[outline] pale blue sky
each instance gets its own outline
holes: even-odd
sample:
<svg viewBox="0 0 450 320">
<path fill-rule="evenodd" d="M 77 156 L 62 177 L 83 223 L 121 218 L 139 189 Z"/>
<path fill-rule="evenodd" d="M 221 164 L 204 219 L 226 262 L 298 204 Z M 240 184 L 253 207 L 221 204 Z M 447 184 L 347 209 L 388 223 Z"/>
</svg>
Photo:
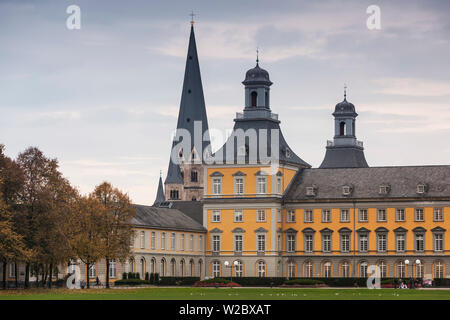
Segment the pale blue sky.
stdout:
<svg viewBox="0 0 450 320">
<path fill-rule="evenodd" d="M 260 47 L 260 66 L 269 71 L 273 84 L 271 94 L 272 111 L 279 114 L 284 135 L 294 151 L 313 166 L 318 166 L 324 157 L 326 140 L 333 137 L 332 112 L 336 103 L 342 100 L 343 84 L 348 84 L 348 100 L 354 103 L 359 114 L 357 121 L 357 137 L 364 142 L 367 161 L 373 166 L 389 165 L 450 164 L 450 1 L 444 1 L 241 1 L 162 1 L 61 1 L 20 1 L 0 0 L 0 142 L 6 145 L 7 154 L 14 157 L 28 146 L 38 146 L 48 155 L 59 159 L 63 174 L 84 193 L 106 179 L 128 193 L 136 203 L 151 204 L 154 199 L 160 170 L 166 173 L 170 152 L 170 135 L 175 128 L 182 84 L 189 31 L 189 13 L 191 9 L 198 13 L 195 30 L 210 128 L 225 130 L 232 128 L 234 115 L 243 108 L 243 80 L 245 71 L 255 65 L 255 47 Z M 81 6 L 81 30 L 70 31 L 66 27 L 66 7 L 72 4 Z M 368 30 L 366 8 L 373 3 L 381 7 L 381 30 Z"/>
</svg>

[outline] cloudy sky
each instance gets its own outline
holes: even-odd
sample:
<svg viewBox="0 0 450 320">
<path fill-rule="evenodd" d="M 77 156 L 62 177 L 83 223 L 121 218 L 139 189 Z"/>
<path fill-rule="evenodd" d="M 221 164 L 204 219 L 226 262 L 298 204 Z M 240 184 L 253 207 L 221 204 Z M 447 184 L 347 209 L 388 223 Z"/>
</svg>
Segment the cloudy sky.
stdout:
<svg viewBox="0 0 450 320">
<path fill-rule="evenodd" d="M 244 94 L 241 82 L 246 70 L 254 66 L 256 46 L 260 48 L 260 65 L 269 71 L 273 84 L 271 94 L 272 111 L 279 114 L 284 135 L 294 151 L 316 168 L 324 157 L 326 140 L 333 137 L 332 112 L 336 103 L 342 100 L 344 82 L 348 85 L 348 99 L 358 108 L 357 137 L 364 142 L 367 161 L 372 166 L 439 164 L 450 164 L 450 1 L 363 1 L 320 1 L 226 0 L 217 1 L 133 0 L 127 1 L 49 0 L 0 0 L 0 143 L 6 144 L 6 153 L 13 158 L 28 146 L 38 146 L 49 156 L 58 158 L 63 174 L 84 193 L 91 191 L 95 185 L 107 180 L 127 192 L 136 203 L 151 204 L 154 200 L 160 169 L 165 174 L 169 160 L 171 134 L 176 125 L 189 33 L 189 14 L 192 8 L 197 13 L 195 29 L 210 129 L 226 130 L 232 128 L 235 112 L 242 111 Z M 66 29 L 66 7 L 76 3 L 81 9 L 81 30 Z M 369 30 L 366 25 L 368 5 L 377 4 L 381 10 L 381 30 Z"/>
</svg>

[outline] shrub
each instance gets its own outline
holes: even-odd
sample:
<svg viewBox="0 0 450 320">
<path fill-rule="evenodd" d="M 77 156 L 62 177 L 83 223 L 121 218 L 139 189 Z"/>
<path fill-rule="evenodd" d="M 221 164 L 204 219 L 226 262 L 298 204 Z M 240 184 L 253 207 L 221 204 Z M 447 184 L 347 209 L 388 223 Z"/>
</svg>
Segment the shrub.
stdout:
<svg viewBox="0 0 450 320">
<path fill-rule="evenodd" d="M 198 277 L 161 277 L 158 283 L 157 282 L 158 285 L 169 286 L 181 285 L 188 286 L 195 284 L 196 282 L 200 280 L 200 278 Z"/>
<path fill-rule="evenodd" d="M 122 279 L 127 279 L 128 277 L 128 273 L 124 272 L 122 275 Z"/>
<path fill-rule="evenodd" d="M 307 285 L 309 286 L 320 285 L 324 284 L 324 282 L 320 280 L 304 278 L 302 279 L 297 279 L 287 280 L 283 283 L 286 285 Z"/>
<path fill-rule="evenodd" d="M 149 281 L 149 274 L 147 271 L 145 274 L 145 280 L 148 281 Z"/>
<path fill-rule="evenodd" d="M 123 279 L 115 281 L 114 285 L 117 286 L 129 286 L 144 285 L 148 284 L 148 281 L 137 279 L 131 278 L 133 279 Z"/>
</svg>

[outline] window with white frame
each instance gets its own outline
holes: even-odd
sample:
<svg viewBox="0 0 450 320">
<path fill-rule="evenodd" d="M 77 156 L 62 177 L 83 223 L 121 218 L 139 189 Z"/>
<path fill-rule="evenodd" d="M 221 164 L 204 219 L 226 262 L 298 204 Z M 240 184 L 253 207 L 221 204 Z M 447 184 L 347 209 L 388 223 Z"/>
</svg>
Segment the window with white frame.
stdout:
<svg viewBox="0 0 450 320">
<path fill-rule="evenodd" d="M 266 210 L 264 209 L 258 209 L 257 212 L 257 222 L 265 222 L 266 220 Z"/>
<path fill-rule="evenodd" d="M 396 221 L 405 221 L 405 209 L 401 208 L 397 208 L 396 211 Z"/>
<path fill-rule="evenodd" d="M 419 184 L 418 186 L 417 184 L 416 193 L 421 194 L 425 193 L 426 189 L 426 186 L 423 184 Z"/>
<path fill-rule="evenodd" d="M 257 191 L 258 194 L 266 194 L 267 192 L 267 177 L 258 176 L 256 179 Z"/>
<path fill-rule="evenodd" d="M 216 178 L 212 178 L 212 187 L 213 195 L 218 195 L 222 194 L 222 178 L 218 177 L 214 177 Z"/>
<path fill-rule="evenodd" d="M 359 251 L 362 252 L 367 252 L 368 250 L 368 234 L 364 233 L 363 233 L 359 235 Z"/>
<path fill-rule="evenodd" d="M 238 252 L 242 252 L 243 250 L 243 235 L 239 234 L 237 234 L 234 236 L 235 244 L 235 251 Z"/>
<path fill-rule="evenodd" d="M 331 262 L 326 262 L 325 264 L 324 262 L 323 269 L 323 276 L 326 278 L 328 278 L 332 276 L 332 266 Z"/>
<path fill-rule="evenodd" d="M 444 278 L 444 264 L 440 261 L 438 261 L 434 263 L 434 277 L 439 279 Z"/>
<path fill-rule="evenodd" d="M 326 253 L 331 252 L 331 234 L 327 233 L 323 233 L 322 236 L 322 251 Z"/>
<path fill-rule="evenodd" d="M 367 276 L 368 267 L 368 263 L 366 262 L 361 262 L 360 265 L 360 277 L 366 278 Z"/>
<path fill-rule="evenodd" d="M 444 221 L 443 210 L 443 208 L 434 208 L 433 211 L 434 221 Z"/>
<path fill-rule="evenodd" d="M 166 239 L 166 235 L 165 232 L 162 232 L 161 235 L 161 250 L 165 250 Z"/>
<path fill-rule="evenodd" d="M 331 222 L 331 210 L 329 209 L 323 209 L 322 212 L 322 222 L 329 223 L 327 222 Z"/>
<path fill-rule="evenodd" d="M 279 234 L 277 236 L 277 245 L 278 251 L 282 251 L 282 236 L 283 235 Z"/>
<path fill-rule="evenodd" d="M 304 222 L 308 223 L 312 223 L 313 221 L 313 210 L 311 209 L 305 209 L 304 212 Z"/>
<path fill-rule="evenodd" d="M 368 222 L 368 210 L 366 209 L 360 209 L 358 210 L 359 216 L 359 222 Z"/>
<path fill-rule="evenodd" d="M 380 269 L 380 277 L 382 278 L 386 278 L 387 276 L 387 265 L 385 261 L 383 260 L 381 261 L 380 261 L 378 265 Z"/>
<path fill-rule="evenodd" d="M 314 276 L 313 269 L 313 263 L 311 261 L 307 261 L 304 266 L 304 273 L 305 277 L 312 277 Z"/>
<path fill-rule="evenodd" d="M 258 276 L 261 277 L 265 277 L 266 275 L 266 265 L 264 261 L 259 261 L 258 264 Z"/>
<path fill-rule="evenodd" d="M 16 264 L 14 263 L 9 263 L 8 266 L 8 276 L 9 278 L 13 278 L 15 277 L 16 269 Z"/>
<path fill-rule="evenodd" d="M 171 233 L 171 250 L 175 250 L 175 233 Z"/>
<path fill-rule="evenodd" d="M 379 194 L 384 195 L 388 194 L 389 192 L 390 187 L 387 185 L 380 185 L 379 190 Z"/>
<path fill-rule="evenodd" d="M 309 233 L 304 235 L 305 243 L 305 252 L 310 253 L 312 253 L 314 249 L 313 234 Z"/>
<path fill-rule="evenodd" d="M 194 236 L 192 233 L 190 236 L 190 251 L 193 251 L 194 249 Z"/>
<path fill-rule="evenodd" d="M 341 266 L 341 273 L 342 277 L 346 278 L 350 276 L 350 264 L 346 261 L 344 261 Z"/>
<path fill-rule="evenodd" d="M 242 277 L 243 275 L 243 266 L 242 261 L 238 260 L 237 259 L 237 264 L 235 266 L 235 276 L 238 277 Z"/>
<path fill-rule="evenodd" d="M 349 210 L 347 209 L 341 209 L 340 214 L 340 221 L 343 222 L 349 222 L 350 220 Z"/>
<path fill-rule="evenodd" d="M 295 252 L 296 250 L 296 235 L 294 234 L 287 234 L 287 251 L 290 252 Z"/>
<path fill-rule="evenodd" d="M 424 234 L 422 233 L 416 233 L 415 236 L 415 250 L 418 252 L 423 252 L 425 247 L 425 241 Z"/>
<path fill-rule="evenodd" d="M 221 243 L 220 239 L 220 235 L 213 235 L 212 240 L 213 253 L 214 252 L 220 252 Z"/>
<path fill-rule="evenodd" d="M 258 234 L 257 237 L 257 250 L 260 252 L 264 252 L 266 249 L 266 235 L 264 234 Z"/>
<path fill-rule="evenodd" d="M 377 212 L 377 221 L 381 222 L 385 222 L 387 220 L 387 216 L 386 209 L 378 209 Z"/>
<path fill-rule="evenodd" d="M 221 266 L 219 261 L 214 261 L 213 264 L 213 277 L 215 278 L 220 277 L 220 270 Z"/>
<path fill-rule="evenodd" d="M 341 233 L 341 252 L 346 253 L 348 253 L 350 250 L 350 234 L 348 233 Z"/>
<path fill-rule="evenodd" d="M 221 211 L 219 210 L 213 210 L 212 213 L 212 222 L 220 222 L 221 220 Z"/>
<path fill-rule="evenodd" d="M 444 247 L 444 234 L 442 233 L 434 233 L 434 251 L 438 252 L 442 252 Z"/>
<path fill-rule="evenodd" d="M 387 248 L 387 235 L 384 233 L 377 233 L 377 251 L 380 252 L 386 252 Z"/>
<path fill-rule="evenodd" d="M 153 232 L 151 234 L 151 249 L 155 249 L 156 245 L 156 234 L 157 233 Z"/>
<path fill-rule="evenodd" d="M 296 275 L 296 267 L 295 263 L 291 261 L 292 262 L 289 262 L 287 267 L 288 267 L 287 269 L 288 273 L 288 277 L 295 277 Z"/>
<path fill-rule="evenodd" d="M 140 236 L 140 243 L 141 249 L 144 249 L 145 247 L 145 231 L 141 231 Z"/>
<path fill-rule="evenodd" d="M 342 189 L 342 194 L 345 195 L 349 195 L 351 194 L 352 188 L 349 186 L 343 186 Z"/>
<path fill-rule="evenodd" d="M 295 210 L 288 210 L 287 213 L 287 222 L 295 222 L 296 220 L 296 214 Z"/>
<path fill-rule="evenodd" d="M 185 249 L 185 235 L 183 234 L 181 234 L 180 239 L 180 248 L 183 252 Z"/>
<path fill-rule="evenodd" d="M 403 233 L 397 233 L 396 236 L 396 246 L 397 252 L 404 252 L 405 250 L 405 234 Z"/>
<path fill-rule="evenodd" d="M 419 260 L 419 263 L 416 263 L 415 266 L 415 278 L 423 278 L 424 276 L 424 266 L 422 262 L 422 261 Z"/>
<path fill-rule="evenodd" d="M 109 277 L 112 278 L 116 278 L 117 276 L 117 263 L 115 259 L 111 259 L 109 263 Z"/>
<path fill-rule="evenodd" d="M 240 210 L 234 210 L 234 222 L 243 222 L 243 210 L 239 209 Z"/>
<path fill-rule="evenodd" d="M 424 209 L 422 208 L 416 208 L 415 211 L 415 221 L 424 221 Z"/>
<path fill-rule="evenodd" d="M 306 195 L 309 196 L 315 196 L 316 194 L 316 188 L 312 186 L 308 187 L 306 187 Z"/>
<path fill-rule="evenodd" d="M 89 278 L 95 278 L 96 276 L 96 264 L 94 263 L 90 265 L 89 272 L 88 271 Z"/>
<path fill-rule="evenodd" d="M 244 178 L 242 177 L 235 177 L 235 194 L 241 195 L 244 194 Z"/>
<path fill-rule="evenodd" d="M 201 251 L 203 250 L 203 236 L 201 235 L 199 235 L 199 243 L 198 250 Z"/>
<path fill-rule="evenodd" d="M 404 262 L 402 261 L 400 261 L 397 265 L 397 275 L 399 278 L 403 278 L 406 277 L 406 267 Z"/>
</svg>

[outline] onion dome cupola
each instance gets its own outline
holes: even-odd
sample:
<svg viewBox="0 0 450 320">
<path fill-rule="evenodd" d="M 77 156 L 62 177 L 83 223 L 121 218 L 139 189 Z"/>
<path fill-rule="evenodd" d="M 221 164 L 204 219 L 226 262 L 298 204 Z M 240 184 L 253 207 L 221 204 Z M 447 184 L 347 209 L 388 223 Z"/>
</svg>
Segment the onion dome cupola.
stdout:
<svg viewBox="0 0 450 320">
<path fill-rule="evenodd" d="M 280 162 L 289 163 L 299 167 L 307 168 L 312 167 L 294 153 L 285 140 L 280 127 L 280 122 L 278 118 L 278 114 L 271 112 L 270 103 L 270 87 L 272 84 L 269 77 L 269 73 L 259 66 L 259 58 L 255 67 L 246 72 L 245 79 L 242 83 L 245 88 L 245 106 L 243 112 L 238 112 L 234 120 L 235 124 L 231 135 L 223 146 L 214 155 L 216 163 L 223 161 L 227 163 L 261 163 L 265 162 L 264 156 L 275 158 Z M 240 137 L 240 133 L 244 133 L 244 137 Z"/>
<path fill-rule="evenodd" d="M 349 168 L 368 167 L 364 154 L 363 142 L 356 139 L 356 118 L 358 115 L 355 110 L 355 106 L 346 100 L 346 87 L 344 90 L 344 100 L 336 105 L 333 113 L 334 119 L 334 124 L 335 132 L 333 141 L 328 140 L 327 143 L 325 158 L 319 168 Z"/>
</svg>

